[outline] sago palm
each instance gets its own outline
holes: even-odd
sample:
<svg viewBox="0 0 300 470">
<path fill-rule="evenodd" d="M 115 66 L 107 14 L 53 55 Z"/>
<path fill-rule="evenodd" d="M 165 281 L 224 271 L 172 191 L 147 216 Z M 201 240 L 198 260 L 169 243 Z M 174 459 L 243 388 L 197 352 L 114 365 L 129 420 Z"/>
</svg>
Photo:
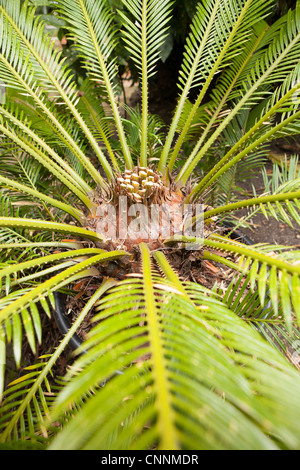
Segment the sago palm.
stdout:
<svg viewBox="0 0 300 470">
<path fill-rule="evenodd" d="M 295 226 L 300 223 L 299 208 L 300 183 L 295 160 L 266 183 L 266 192 L 239 201 L 233 193 L 235 177 L 263 164 L 271 140 L 299 133 L 300 45 L 300 3 L 270 27 L 266 21 L 276 3 L 272 0 L 199 0 L 192 22 L 178 76 L 178 102 L 164 137 L 157 118 L 149 114 L 148 93 L 172 15 L 172 0 L 122 0 L 122 11 L 111 10 L 112 2 L 104 0 L 59 0 L 52 2 L 53 12 L 61 18 L 85 71 L 85 80 L 75 79 L 35 11 L 34 1 L 0 0 L 0 80 L 6 92 L 0 108 L 1 155 L 0 166 L 1 199 L 0 235 L 1 259 L 0 365 L 1 371 L 1 442 L 14 446 L 21 443 L 53 449 L 300 449 L 300 378 L 297 366 L 300 313 L 300 279 L 299 252 L 291 247 L 247 244 L 232 238 L 222 225 L 237 209 L 246 208 Z M 31 365 L 7 387 L 4 380 L 6 348 L 10 342 L 17 367 L 21 365 L 23 335 L 34 353 L 44 338 L 41 323 L 43 314 L 52 315 L 61 300 L 59 293 L 73 297 L 90 283 L 94 286 L 87 301 L 58 345 Z M 116 232 L 122 218 L 134 222 L 136 204 L 148 217 L 153 207 L 160 209 L 163 205 L 179 219 L 183 208 L 190 207 L 183 233 L 173 230 L 167 235 L 144 226 L 146 238 L 135 236 L 135 229 Z M 118 103 L 117 47 L 122 41 L 140 74 L 141 109 L 126 109 L 126 120 Z M 90 312 L 94 313 L 93 325 L 64 377 L 55 376 L 53 367 Z M 288 360 L 279 348 L 283 343 L 294 346 L 292 361 Z M 194 272 L 184 273 L 177 257 L 186 258 Z M 210 283 L 203 282 L 205 266 L 210 268 Z M 114 20 L 116 13 L 123 26 L 120 32 Z M 201 232 L 191 232 L 200 220 Z M 231 278 L 221 277 L 227 269 Z"/>
</svg>

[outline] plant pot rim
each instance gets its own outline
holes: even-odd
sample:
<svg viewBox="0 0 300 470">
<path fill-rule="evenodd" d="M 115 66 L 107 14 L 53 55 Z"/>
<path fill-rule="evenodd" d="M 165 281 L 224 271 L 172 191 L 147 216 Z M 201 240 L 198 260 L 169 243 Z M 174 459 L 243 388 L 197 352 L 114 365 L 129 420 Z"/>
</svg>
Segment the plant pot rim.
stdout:
<svg viewBox="0 0 300 470">
<path fill-rule="evenodd" d="M 68 316 L 66 315 L 65 308 L 66 295 L 59 292 L 54 292 L 55 305 L 54 314 L 54 318 L 57 326 L 61 334 L 64 336 L 70 331 L 71 325 Z M 75 333 L 71 338 L 69 342 L 69 346 L 74 350 L 79 348 L 83 342 L 79 336 Z"/>
</svg>

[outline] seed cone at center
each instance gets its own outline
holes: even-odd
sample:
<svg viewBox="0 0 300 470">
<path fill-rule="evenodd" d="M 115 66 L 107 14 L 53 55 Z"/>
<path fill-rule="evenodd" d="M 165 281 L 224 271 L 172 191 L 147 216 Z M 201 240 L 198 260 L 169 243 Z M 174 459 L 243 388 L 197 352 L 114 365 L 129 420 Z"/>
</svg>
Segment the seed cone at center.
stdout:
<svg viewBox="0 0 300 470">
<path fill-rule="evenodd" d="M 95 196 L 93 200 L 97 207 L 95 214 L 87 219 L 87 225 L 90 229 L 100 233 L 113 244 L 112 249 L 121 246 L 129 251 L 141 241 L 146 241 L 152 249 L 157 249 L 163 242 L 164 236 L 162 228 L 164 214 L 169 215 L 175 220 L 177 227 L 181 221 L 180 209 L 183 205 L 184 196 L 179 188 L 175 188 L 172 184 L 164 183 L 159 173 L 153 169 L 138 166 L 131 170 L 125 170 L 121 175 L 117 175 L 114 180 L 107 188 L 106 192 L 100 190 Z M 159 212 L 158 219 L 154 218 L 156 207 Z M 173 235 L 173 227 L 171 227 L 170 235 Z M 136 225 L 131 223 L 136 219 Z M 127 225 L 124 230 L 124 220 Z M 140 239 L 138 234 L 142 234 Z"/>
<path fill-rule="evenodd" d="M 131 170 L 127 170 L 120 176 L 116 178 L 114 185 L 114 197 L 127 196 L 132 203 L 142 203 L 147 204 L 163 202 L 167 198 L 168 189 L 163 183 L 159 174 L 150 168 L 139 167 L 139 166 Z"/>
</svg>

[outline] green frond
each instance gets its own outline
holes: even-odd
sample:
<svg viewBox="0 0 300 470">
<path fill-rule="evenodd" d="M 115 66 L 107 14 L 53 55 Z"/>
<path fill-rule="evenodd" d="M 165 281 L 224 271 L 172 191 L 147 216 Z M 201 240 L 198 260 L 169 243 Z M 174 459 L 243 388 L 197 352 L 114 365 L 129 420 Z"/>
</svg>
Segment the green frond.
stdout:
<svg viewBox="0 0 300 470">
<path fill-rule="evenodd" d="M 153 447 L 163 449 L 165 424 L 160 421 L 163 411 L 160 404 L 161 392 L 167 395 L 172 405 L 173 418 L 169 423 L 179 449 L 221 449 L 247 448 L 276 449 L 279 437 L 289 447 L 295 446 L 297 433 L 292 433 L 294 412 L 299 413 L 296 392 L 291 398 L 296 408 L 288 401 L 289 386 L 299 376 L 280 354 L 264 341 L 257 332 L 218 301 L 200 293 L 196 285 L 190 283 L 188 292 L 194 294 L 188 299 L 173 290 L 174 283 L 169 283 L 169 291 L 156 288 L 145 282 L 153 273 L 149 258 L 144 254 L 144 278 L 123 281 L 109 292 L 99 303 L 99 313 L 94 320 L 101 323 L 94 327 L 84 345 L 88 351 L 76 361 L 74 372 L 69 373 L 67 385 L 57 398 L 54 404 L 52 419 L 58 419 L 66 410 L 80 402 L 81 406 L 72 419 L 64 422 L 63 430 L 53 439 L 50 449 L 143 449 Z M 160 368 L 167 368 L 165 380 L 159 383 L 156 368 L 160 362 Z M 94 393 L 86 403 L 81 400 L 91 388 Z M 280 394 L 274 385 L 278 380 L 281 385 Z M 272 412 L 266 424 L 266 408 Z M 96 407 L 99 411 L 96 416 L 93 411 Z M 167 280 L 160 280 L 165 286 Z M 277 438 L 273 439 L 274 430 Z"/>
<path fill-rule="evenodd" d="M 102 182 L 102 179 L 98 173 L 96 173 L 94 168 L 86 158 L 82 150 L 74 140 L 72 136 L 68 132 L 52 111 L 53 105 L 45 99 L 35 84 L 33 76 L 24 75 L 24 71 L 28 70 L 22 63 L 16 68 L 10 64 L 6 58 L 0 53 L 0 76 L 6 85 L 15 83 L 21 93 L 30 96 L 38 107 L 45 113 L 47 117 L 63 136 L 72 148 L 77 157 L 89 170 L 89 171 L 96 181 Z M 4 133 L 5 129 L 3 129 Z"/>
<path fill-rule="evenodd" d="M 89 258 L 79 262 L 60 273 L 59 273 L 43 282 L 30 291 L 25 295 L 17 299 L 2 309 L 0 313 L 0 321 L 4 320 L 23 308 L 27 308 L 30 304 L 32 302 L 40 301 L 42 296 L 46 295 L 53 290 L 59 289 L 63 286 L 71 282 L 70 279 L 81 272 L 93 266 L 97 263 L 105 262 L 112 259 L 116 259 L 126 255 L 126 252 L 119 251 L 107 252 L 99 254 L 99 250 L 95 250 L 95 254 Z M 1 302 L 5 303 L 5 297 Z"/>
<path fill-rule="evenodd" d="M 291 185 L 285 185 L 281 190 L 279 194 L 268 195 L 264 195 L 251 199 L 247 199 L 215 208 L 205 212 L 204 219 L 209 219 L 216 216 L 242 208 L 246 208 L 260 206 L 261 211 L 267 216 L 266 210 L 274 217 L 278 220 L 278 217 L 293 228 L 290 218 L 295 221 L 299 225 L 300 220 L 298 212 L 300 208 L 299 199 L 300 195 L 300 191 L 288 192 Z M 296 189 L 299 187 L 300 180 L 298 180 L 293 182 L 292 186 Z M 275 203 L 276 209 L 272 208 Z M 195 222 L 196 218 L 192 220 Z"/>
<path fill-rule="evenodd" d="M 212 135 L 204 144 L 198 153 L 194 152 L 189 158 L 184 167 L 178 176 L 178 180 L 185 183 L 195 166 L 204 155 L 207 150 L 235 116 L 243 108 L 257 103 L 264 96 L 264 92 L 258 88 L 273 83 L 277 84 L 285 80 L 290 86 L 283 86 L 284 94 L 281 99 L 277 99 L 276 104 L 270 109 L 265 114 L 247 135 L 248 138 L 253 132 L 262 126 L 275 112 L 280 111 L 280 107 L 288 103 L 290 108 L 294 113 L 284 117 L 281 123 L 275 126 L 268 131 L 268 126 L 263 137 L 257 138 L 257 145 L 269 140 L 271 136 L 276 135 L 276 132 L 284 128 L 299 117 L 297 110 L 297 103 L 291 103 L 291 99 L 297 91 L 299 87 L 299 81 L 291 80 L 289 76 L 286 81 L 286 76 L 290 74 L 293 77 L 299 73 L 299 67 L 294 58 L 299 54 L 300 40 L 300 24 L 297 23 L 298 14 L 297 7 L 294 13 L 294 19 L 295 27 L 286 26 L 282 33 L 285 39 L 270 45 L 257 61 L 257 63 L 250 70 L 247 76 L 242 83 L 241 88 L 241 98 L 235 105 L 231 111 Z M 236 147 L 240 148 L 242 142 L 246 140 L 245 134 L 242 139 L 229 151 L 232 153 Z M 225 156 L 222 162 L 224 166 Z"/>
<path fill-rule="evenodd" d="M 52 355 L 41 356 L 41 361 L 33 366 L 28 367 L 29 373 L 11 383 L 5 394 L 0 416 L 0 427 L 2 430 L 0 442 L 4 442 L 10 439 L 11 434 L 18 435 L 20 440 L 24 439 L 29 433 L 32 437 L 42 432 L 41 437 L 47 435 L 47 431 L 45 425 L 52 404 L 54 399 L 61 387 L 57 380 L 55 384 L 51 385 L 49 380 L 52 374 L 52 369 L 58 359 L 66 347 L 70 339 L 73 335 L 100 296 L 104 294 L 106 290 L 112 287 L 114 283 L 110 280 L 105 280 L 99 288 L 87 303 L 80 315 L 71 327 L 69 332 L 61 342 Z M 14 406 L 12 410 L 11 403 L 13 399 Z"/>
<path fill-rule="evenodd" d="M 12 2 L 8 0 L 1 0 L 0 9 L 2 26 L 0 40 L 2 46 L 2 50 L 5 55 L 9 52 L 13 54 L 12 61 L 21 64 L 25 59 L 30 75 L 32 72 L 42 85 L 44 89 L 57 96 L 58 90 L 55 83 L 59 83 L 60 87 L 73 103 L 77 98 L 77 94 L 75 84 L 73 78 L 65 67 L 60 67 L 61 59 L 61 52 L 54 48 L 54 44 L 49 35 L 45 35 L 44 25 L 35 14 L 36 7 L 32 6 L 28 6 L 28 1 L 21 4 L 20 0 L 15 0 Z"/>
<path fill-rule="evenodd" d="M 273 126 L 267 126 L 262 129 L 265 124 L 266 120 L 270 118 L 280 107 L 288 99 L 300 88 L 300 84 L 298 83 L 288 91 L 284 97 L 280 100 L 241 138 L 200 182 L 193 189 L 189 197 L 192 198 L 197 197 L 209 186 L 214 182 L 229 169 L 260 146 L 273 139 L 283 130 L 287 130 L 290 125 L 298 121 L 300 116 L 300 111 L 296 111 L 278 123 Z M 248 142 L 244 148 L 243 147 L 244 142 Z M 249 137 L 254 134 L 253 140 Z M 297 109 L 297 105 L 294 105 L 294 109 Z M 259 134 L 255 134 L 257 130 Z M 238 154 L 234 156 L 235 152 Z M 294 129 L 292 129 L 293 134 Z"/>
<path fill-rule="evenodd" d="M 103 104 L 99 98 L 100 88 L 95 88 L 89 79 L 86 79 L 83 83 L 80 89 L 81 96 L 78 102 L 77 107 L 81 115 L 82 115 L 94 136 L 97 140 L 101 140 L 105 146 L 116 172 L 120 172 L 119 166 L 117 161 L 110 141 L 114 134 L 115 130 L 115 126 L 110 117 L 106 115 L 103 106 Z"/>
<path fill-rule="evenodd" d="M 112 25 L 112 14 L 107 8 L 103 0 L 98 1 L 96 5 L 92 0 L 70 0 L 67 5 L 64 1 L 59 1 L 59 10 L 62 17 L 67 23 L 71 36 L 76 38 L 76 46 L 92 79 L 99 82 L 103 85 L 113 113 L 127 168 L 132 168 L 132 162 L 116 101 L 114 85 L 117 71 L 115 60 L 111 57 L 111 53 L 115 45 L 115 31 Z M 82 31 L 80 35 L 77 34 L 78 30 Z"/>
<path fill-rule="evenodd" d="M 21 8 L 18 0 L 12 12 L 9 8 L 7 0 L 3 0 L 0 6 L 0 12 L 3 24 L 8 26 L 3 29 L 3 34 L 0 38 L 1 47 L 0 62 L 0 77 L 7 86 L 15 87 L 20 91 L 25 88 L 27 93 L 31 95 L 37 103 L 55 123 L 68 140 L 72 140 L 70 134 L 60 127 L 42 97 L 45 87 L 48 93 L 53 93 L 63 100 L 67 108 L 73 115 L 98 156 L 108 176 L 111 176 L 111 170 L 107 161 L 75 106 L 74 98 L 78 99 L 73 77 L 66 69 L 61 58 L 61 53 L 55 49 L 50 37 L 44 34 L 44 26 L 34 14 L 34 9 L 25 2 Z M 78 150 L 77 155 L 96 180 L 101 181 L 93 167 L 74 141 L 74 146 Z"/>
<path fill-rule="evenodd" d="M 177 449 L 178 434 L 175 431 L 174 421 L 175 417 L 171 405 L 171 391 L 169 383 L 170 379 L 168 370 L 163 358 L 164 342 L 162 338 L 162 334 L 158 319 L 158 306 L 156 303 L 152 279 L 150 254 L 146 245 L 142 243 L 141 247 L 143 274 L 143 288 L 145 299 L 145 307 L 147 311 L 148 328 L 152 354 L 151 363 L 154 385 L 153 384 L 154 392 L 157 398 L 156 402 L 158 419 L 157 426 L 160 431 L 161 439 L 159 448 L 172 450 Z"/>
<path fill-rule="evenodd" d="M 205 127 L 189 158 L 190 162 L 199 151 L 205 142 L 206 137 L 211 135 L 215 128 L 220 125 L 229 112 L 228 107 L 235 96 L 240 94 L 240 90 L 237 86 L 240 77 L 243 73 L 260 44 L 262 38 L 265 33 L 266 27 L 265 23 L 262 21 L 256 35 L 252 30 L 249 38 L 242 51 L 234 59 L 228 68 L 225 68 L 211 94 L 210 118 Z M 182 129 L 178 138 L 168 165 L 171 171 L 177 157 L 183 142 L 193 121 L 194 117 L 197 112 L 198 103 L 195 103 L 185 121 L 185 125 Z M 224 134 L 228 131 L 225 127 Z M 232 130 L 230 127 L 229 132 Z"/>
<path fill-rule="evenodd" d="M 0 130 L 4 135 L 27 153 L 33 157 L 44 166 L 68 187 L 75 194 L 82 200 L 87 207 L 91 207 L 91 203 L 85 194 L 75 185 L 70 181 L 69 175 L 67 175 L 65 171 L 52 160 L 41 150 L 37 144 L 32 142 L 31 137 L 27 138 L 25 134 L 19 132 L 22 128 L 16 127 L 16 133 L 14 128 L 10 128 L 9 124 L 4 123 L 0 123 Z"/>
<path fill-rule="evenodd" d="M 257 291 L 249 290 L 250 272 L 246 277 L 244 272 L 234 276 L 222 300 L 227 306 L 246 322 L 259 332 L 271 345 L 277 349 L 297 367 L 297 363 L 296 352 L 294 355 L 294 349 L 299 340 L 299 329 L 295 318 L 293 318 L 289 329 L 287 329 L 280 301 L 278 295 L 273 290 L 271 293 L 274 297 L 272 302 L 278 304 L 276 314 L 274 316 L 274 308 L 270 299 L 270 293 L 270 289 L 267 289 L 265 303 L 261 305 L 259 295 Z M 276 274 L 274 269 L 270 271 L 270 282 L 276 282 Z M 278 250 L 278 246 L 273 247 L 264 247 L 264 249 L 272 250 Z M 295 253 L 289 250 L 289 256 L 295 257 Z M 284 257 L 282 251 L 280 256 Z"/>
<path fill-rule="evenodd" d="M 182 86 L 182 91 L 159 164 L 160 171 L 164 171 L 166 166 L 171 145 L 184 103 L 191 88 L 200 85 L 200 91 L 188 119 L 189 125 L 196 111 L 202 102 L 210 84 L 217 73 L 221 72 L 228 62 L 234 61 L 235 57 L 243 52 L 243 45 L 251 32 L 251 27 L 269 13 L 272 2 L 264 2 L 251 0 L 234 2 L 212 1 L 208 0 L 203 3 L 199 4 L 191 26 L 191 32 L 186 42 L 186 50 L 179 80 Z M 178 145 L 171 161 L 171 169 L 179 149 Z M 188 124 L 183 130 L 183 137 L 188 128 Z M 178 143 L 181 145 L 182 139 Z"/>
<path fill-rule="evenodd" d="M 16 274 L 21 271 L 22 272 L 26 270 L 26 269 L 40 267 L 40 265 L 46 264 L 62 260 L 63 259 L 74 259 L 88 255 L 104 253 L 104 250 L 100 249 L 93 248 L 89 249 L 72 250 L 64 252 L 52 254 L 53 255 L 44 256 L 20 263 L 15 266 L 10 266 L 6 268 L 0 270 L 0 279 L 9 276 L 13 274 L 16 280 Z M 19 281 L 23 282 L 22 277 Z"/>
<path fill-rule="evenodd" d="M 37 426 L 37 422 L 41 423 L 41 417 L 48 414 L 57 392 L 58 387 L 51 385 L 49 380 L 46 376 L 43 381 L 39 385 L 37 390 L 32 397 L 32 404 L 27 404 L 23 414 L 20 418 L 20 423 L 15 423 L 12 427 L 12 432 L 19 435 L 20 441 L 25 441 L 29 433 L 34 440 L 41 441 L 47 436 L 44 427 L 41 433 L 39 429 L 40 436 L 36 435 L 35 439 L 34 438 L 35 431 Z M 37 378 L 41 376 L 47 364 L 45 361 L 48 357 L 41 357 L 40 362 L 25 369 L 25 375 L 11 383 L 3 398 L 1 409 L 1 429 L 2 431 L 14 421 L 15 408 L 22 406 L 26 392 L 30 386 L 36 382 Z"/>
<path fill-rule="evenodd" d="M 66 176 L 74 181 L 74 183 L 78 185 L 81 190 L 87 193 L 91 191 L 91 189 L 67 163 L 44 141 L 44 139 L 40 138 L 32 129 L 31 123 L 29 123 L 23 113 L 19 113 L 18 109 L 15 108 L 15 106 L 0 106 L 0 113 L 3 118 L 3 122 L 7 123 L 7 127 L 9 127 L 9 122 L 16 132 L 19 130 L 19 135 L 26 135 L 28 139 L 33 141 L 39 146 L 57 162 L 65 171 Z"/>
<path fill-rule="evenodd" d="M 74 121 L 69 119 L 69 117 L 58 111 L 58 106 L 54 112 L 53 104 L 51 109 L 55 117 L 54 123 L 40 108 L 36 106 L 34 100 L 29 96 L 24 97 L 14 90 L 8 88 L 6 91 L 6 101 L 10 103 L 15 103 L 16 107 L 20 113 L 23 113 L 31 124 L 31 127 L 38 136 L 45 141 L 60 155 L 64 155 L 66 161 L 70 162 L 72 166 L 83 179 L 88 179 L 88 174 L 77 155 L 78 152 L 84 154 L 86 145 L 84 138 L 82 138 L 79 128 Z M 65 131 L 63 135 L 55 124 L 56 120 Z M 67 134 L 71 136 L 67 139 L 65 136 Z M 85 182 L 85 187 L 88 188 L 87 182 Z M 71 144 L 73 140 L 75 146 Z"/>
<path fill-rule="evenodd" d="M 72 0 L 67 4 L 64 2 L 59 2 L 59 11 L 63 19 L 69 26 L 70 35 L 76 42 L 76 46 L 84 62 L 84 65 L 94 80 L 103 84 L 108 79 L 113 91 L 116 78 L 116 67 L 115 60 L 111 57 L 113 49 L 116 44 L 116 31 L 113 26 L 112 18 L 112 14 L 103 1 L 98 1 L 96 4 L 88 0 Z M 77 34 L 79 29 L 82 33 L 79 38 Z"/>
<path fill-rule="evenodd" d="M 215 235 L 211 235 L 209 239 L 202 239 L 195 237 L 175 236 L 165 240 L 165 245 L 170 245 L 178 243 L 197 243 L 201 246 L 218 250 L 233 253 L 239 256 L 239 264 L 241 267 L 245 263 L 244 271 L 248 270 L 250 274 L 250 285 L 251 289 L 257 288 L 261 304 L 263 307 L 266 296 L 266 287 L 269 286 L 271 302 L 275 312 L 278 312 L 278 298 L 282 303 L 283 313 L 286 321 L 287 327 L 291 329 L 292 311 L 292 306 L 299 325 L 299 320 L 300 268 L 294 263 L 281 259 L 280 255 L 270 255 L 262 250 L 257 245 L 250 247 L 241 243 L 235 242 L 223 237 Z M 270 272 L 270 278 L 268 278 L 268 272 Z"/>
<path fill-rule="evenodd" d="M 57 232 L 73 234 L 75 236 L 79 236 L 94 240 L 101 241 L 104 239 L 101 235 L 97 233 L 74 225 L 68 224 L 58 223 L 40 220 L 33 220 L 22 218 L 18 219 L 13 217 L 0 217 L 0 227 L 5 227 L 28 228 L 32 230 L 38 230 L 57 231 Z"/>
<path fill-rule="evenodd" d="M 298 352 L 300 317 L 300 251 L 297 247 L 265 244 L 245 245 L 227 235 L 218 235 L 223 223 L 242 208 L 249 210 L 245 222 L 256 212 L 294 227 L 300 224 L 300 176 L 297 156 L 273 168 L 272 176 L 263 171 L 264 193 L 240 198 L 239 178 L 250 177 L 267 158 L 269 143 L 275 139 L 300 134 L 299 92 L 300 88 L 300 1 L 277 21 L 273 16 L 274 0 L 201 0 L 195 4 L 179 72 L 177 104 L 168 131 L 159 116 L 149 114 L 148 88 L 167 36 L 173 11 L 179 13 L 173 0 L 47 0 L 51 14 L 39 16 L 41 0 L 0 0 L 0 155 L 0 442 L 9 447 L 11 441 L 50 449 L 173 450 L 214 449 L 299 449 L 300 391 Z M 205 238 L 175 236 L 137 245 L 126 236 L 123 240 L 106 239 L 91 227 L 97 225 L 96 205 L 101 210 L 107 201 L 120 212 L 116 200 L 125 188 L 138 188 L 147 173 L 147 189 L 139 189 L 139 195 L 147 204 L 169 202 L 177 209 L 177 203 L 204 203 Z M 66 306 L 74 311 L 74 319 L 63 339 L 23 371 L 25 348 L 36 357 L 44 346 L 43 321 L 57 315 L 59 294 L 67 295 Z M 127 59 L 137 66 L 142 107 L 130 108 L 124 88 L 124 104 L 119 96 L 120 80 Z M 61 378 L 56 376 L 54 366 L 65 366 L 66 348 L 88 321 L 93 325 Z M 63 27 L 60 32 L 73 42 L 59 48 L 47 32 L 52 15 Z M 6 354 L 14 359 L 17 376 L 7 386 Z M 139 171 L 138 184 L 131 170 L 136 166 L 145 166 Z M 199 217 L 193 215 L 183 229 L 193 226 Z M 123 176 L 128 174 L 133 185 L 121 184 Z M 220 269 L 214 276 L 212 263 Z M 149 195 L 148 186 L 156 190 Z"/>
<path fill-rule="evenodd" d="M 141 151 L 140 162 L 141 166 L 147 166 L 147 143 L 148 103 L 148 79 L 155 74 L 155 66 L 160 56 L 160 49 L 167 35 L 168 23 L 170 19 L 170 10 L 172 3 L 170 0 L 121 0 L 132 16 L 132 19 L 127 15 L 120 11 L 119 13 L 123 21 L 124 28 L 123 35 L 123 39 L 133 61 L 138 68 L 142 86 L 142 106 Z"/>
<path fill-rule="evenodd" d="M 218 2 L 207 1 L 202 5 L 199 4 L 197 8 L 197 12 L 194 16 L 193 21 L 194 30 L 191 34 L 195 47 L 192 46 L 190 58 L 189 55 L 189 48 L 192 45 L 187 42 L 187 50 L 185 58 L 192 61 L 192 66 L 189 70 L 189 76 L 186 77 L 184 90 L 181 96 L 176 109 L 162 155 L 159 164 L 159 170 L 164 171 L 167 161 L 168 155 L 171 145 L 184 105 L 189 93 L 190 87 L 196 74 L 197 69 L 200 65 L 201 58 L 208 43 L 211 32 L 213 29 L 213 25 L 216 20 L 216 16 L 221 4 L 221 0 L 216 1 Z M 197 40 L 193 36 L 194 32 L 197 28 Z"/>
<path fill-rule="evenodd" d="M 126 105 L 123 106 L 128 116 L 127 120 L 123 117 L 122 121 L 126 132 L 129 149 L 130 149 L 134 165 L 138 165 L 140 160 L 142 141 L 142 135 L 141 131 L 143 117 L 138 105 L 135 109 L 130 108 Z M 147 156 L 149 164 L 159 157 L 161 151 L 164 134 L 160 130 L 163 128 L 164 124 L 162 120 L 158 115 L 148 114 L 147 127 Z"/>
<path fill-rule="evenodd" d="M 190 100 L 186 100 L 178 123 L 177 132 L 178 134 L 182 135 L 182 142 L 192 140 L 194 141 L 203 131 L 206 127 L 210 121 L 213 108 L 213 102 L 206 103 L 199 107 L 191 119 L 193 104 Z M 186 121 L 190 119 L 190 123 L 188 130 L 185 135 L 181 134 L 186 124 Z"/>
<path fill-rule="evenodd" d="M 63 203 L 41 193 L 33 189 L 28 187 L 6 178 L 0 176 L 0 186 L 9 187 L 21 192 L 29 194 L 40 200 L 45 202 L 66 212 L 73 216 L 76 220 L 80 222 L 81 218 L 83 217 L 83 213 L 77 209 L 73 208 L 69 205 Z"/>
<path fill-rule="evenodd" d="M 167 0 L 152 0 L 148 1 L 140 0 L 122 0 L 122 2 L 132 15 L 132 19 L 121 11 L 119 13 L 124 21 L 124 39 L 135 63 L 141 73 L 141 79 L 146 72 L 148 78 L 155 74 L 154 65 L 158 61 L 160 54 L 160 49 L 166 37 L 172 2 Z"/>
</svg>

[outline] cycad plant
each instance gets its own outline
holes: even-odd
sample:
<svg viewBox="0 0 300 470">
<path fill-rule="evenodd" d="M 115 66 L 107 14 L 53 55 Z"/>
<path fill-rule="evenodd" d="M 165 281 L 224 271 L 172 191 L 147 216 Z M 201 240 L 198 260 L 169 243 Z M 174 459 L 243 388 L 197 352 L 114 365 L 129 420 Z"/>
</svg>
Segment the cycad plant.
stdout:
<svg viewBox="0 0 300 470">
<path fill-rule="evenodd" d="M 3 94 L 0 109 L 1 152 L 0 168 L 1 198 L 0 237 L 1 246 L 0 379 L 2 400 L 0 421 L 2 445 L 58 449 L 300 449 L 300 379 L 298 366 L 300 311 L 300 279 L 299 252 L 291 247 L 247 244 L 233 238 L 223 225 L 237 209 L 246 208 L 295 226 L 300 223 L 299 208 L 300 183 L 295 159 L 267 180 L 265 193 L 238 201 L 233 191 L 235 178 L 263 164 L 271 139 L 298 134 L 300 126 L 299 94 L 300 84 L 300 2 L 274 25 L 266 22 L 274 7 L 274 0 L 202 0 L 197 3 L 178 76 L 178 99 L 171 123 L 163 135 L 158 118 L 149 114 L 148 93 L 172 15 L 172 0 L 122 0 L 122 11 L 113 10 L 114 1 L 102 0 L 57 0 L 49 3 L 72 39 L 85 72 L 84 80 L 73 76 L 35 11 L 35 1 L 0 0 L 0 77 Z M 6 386 L 5 361 L 7 347 L 12 350 L 17 367 L 23 366 L 22 342 L 27 341 L 35 355 L 44 338 L 41 318 L 56 311 L 60 293 L 66 296 L 66 310 L 84 294 L 85 305 L 78 309 L 67 334 Z M 117 47 L 122 41 L 139 72 L 141 92 L 141 109 L 126 109 L 126 120 L 118 100 Z M 56 363 L 92 311 L 92 327 L 62 376 L 56 376 Z M 157 231 L 158 223 L 149 227 L 146 221 L 164 206 L 184 230 Z M 291 345 L 289 358 L 282 352 Z"/>
</svg>

